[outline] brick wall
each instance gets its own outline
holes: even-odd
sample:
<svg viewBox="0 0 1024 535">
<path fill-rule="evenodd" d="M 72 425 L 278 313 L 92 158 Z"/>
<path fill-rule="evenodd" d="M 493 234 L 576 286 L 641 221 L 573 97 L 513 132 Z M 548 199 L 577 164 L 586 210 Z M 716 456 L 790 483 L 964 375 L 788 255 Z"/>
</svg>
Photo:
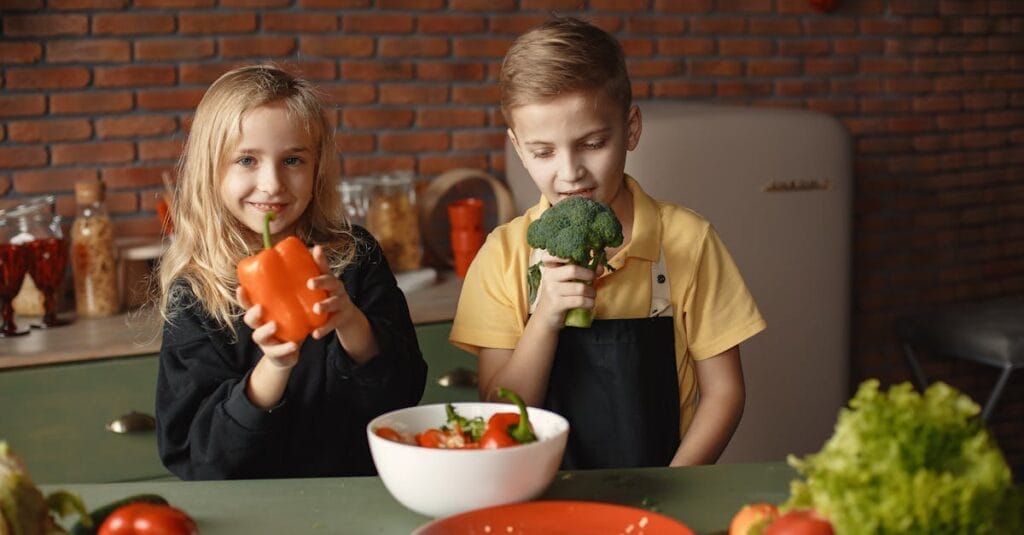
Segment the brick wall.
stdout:
<svg viewBox="0 0 1024 535">
<path fill-rule="evenodd" d="M 337 109 L 339 144 L 345 175 L 408 168 L 427 178 L 454 166 L 478 167 L 501 176 L 503 137 L 495 77 L 499 60 L 513 36 L 543 19 L 549 10 L 584 16 L 615 33 L 624 42 L 638 98 L 687 100 L 815 109 L 838 116 L 854 134 L 856 170 L 852 355 L 852 381 L 874 376 L 890 382 L 908 378 L 891 335 L 894 315 L 924 304 L 964 301 L 1006 294 L 1024 295 L 1024 20 L 1024 2 L 1013 0 L 845 0 L 834 14 L 818 13 L 804 0 L 4 0 L 0 15 L 3 88 L 0 98 L 0 208 L 44 192 L 58 194 L 61 213 L 73 214 L 71 187 L 75 180 L 100 176 L 107 182 L 120 234 L 157 233 L 153 204 L 162 171 L 172 169 L 193 109 L 207 84 L 229 67 L 274 59 L 319 82 Z M 1024 377 L 1014 377 L 992 425 L 1020 473 L 1024 455 Z M 961 363 L 938 363 L 930 371 L 981 398 L 996 378 L 992 371 Z"/>
</svg>

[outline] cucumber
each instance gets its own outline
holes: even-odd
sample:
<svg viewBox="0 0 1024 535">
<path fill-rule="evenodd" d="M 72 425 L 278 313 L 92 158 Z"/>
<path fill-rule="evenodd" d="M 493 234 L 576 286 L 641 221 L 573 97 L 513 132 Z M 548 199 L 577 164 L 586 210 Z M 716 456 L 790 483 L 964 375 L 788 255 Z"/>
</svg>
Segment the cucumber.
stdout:
<svg viewBox="0 0 1024 535">
<path fill-rule="evenodd" d="M 160 505 L 168 505 L 167 500 L 161 496 L 156 494 L 137 494 L 113 502 L 96 509 L 88 515 L 92 522 L 92 526 L 88 527 L 79 521 L 71 529 L 71 535 L 95 535 L 102 524 L 109 515 L 122 506 L 132 503 L 142 502 Z"/>
</svg>

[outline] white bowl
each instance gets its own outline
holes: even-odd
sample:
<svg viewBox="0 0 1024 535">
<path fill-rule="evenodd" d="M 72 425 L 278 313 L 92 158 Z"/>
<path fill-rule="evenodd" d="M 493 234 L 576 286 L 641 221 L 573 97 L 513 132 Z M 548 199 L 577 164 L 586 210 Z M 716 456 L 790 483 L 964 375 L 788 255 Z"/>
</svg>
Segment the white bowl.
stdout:
<svg viewBox="0 0 1024 535">
<path fill-rule="evenodd" d="M 529 500 L 539 495 L 551 484 L 561 463 L 569 430 L 568 420 L 555 413 L 534 407 L 528 408 L 529 419 L 539 441 L 501 449 L 435 449 L 400 443 L 379 437 L 373 432 L 380 427 L 390 427 L 407 436 L 412 436 L 427 429 L 441 427 L 447 420 L 445 404 L 431 404 L 396 410 L 377 417 L 367 425 L 367 434 L 372 457 L 383 483 L 396 500 L 415 512 L 434 517 L 446 516 L 474 509 Z M 502 403 L 462 402 L 453 404 L 459 415 L 471 419 L 480 415 L 485 421 L 493 414 L 499 412 L 517 412 L 515 405 Z"/>
</svg>

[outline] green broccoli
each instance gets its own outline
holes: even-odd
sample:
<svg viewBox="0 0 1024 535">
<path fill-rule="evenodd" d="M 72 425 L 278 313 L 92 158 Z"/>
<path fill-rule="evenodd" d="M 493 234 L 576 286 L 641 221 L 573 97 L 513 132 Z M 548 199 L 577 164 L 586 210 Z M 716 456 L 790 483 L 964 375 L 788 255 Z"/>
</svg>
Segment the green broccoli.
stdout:
<svg viewBox="0 0 1024 535">
<path fill-rule="evenodd" d="M 557 257 L 566 259 L 575 264 L 594 270 L 601 265 L 613 270 L 607 262 L 605 247 L 618 247 L 623 241 L 621 224 L 611 209 L 602 203 L 580 196 L 571 196 L 559 202 L 548 209 L 528 227 L 527 242 L 532 247 L 545 250 Z M 592 324 L 592 314 L 590 310 L 580 308 L 568 311 L 565 320 L 565 326 L 588 327 Z M 541 279 L 539 265 L 535 264 L 529 268 L 527 279 L 530 301 L 534 301 Z"/>
</svg>

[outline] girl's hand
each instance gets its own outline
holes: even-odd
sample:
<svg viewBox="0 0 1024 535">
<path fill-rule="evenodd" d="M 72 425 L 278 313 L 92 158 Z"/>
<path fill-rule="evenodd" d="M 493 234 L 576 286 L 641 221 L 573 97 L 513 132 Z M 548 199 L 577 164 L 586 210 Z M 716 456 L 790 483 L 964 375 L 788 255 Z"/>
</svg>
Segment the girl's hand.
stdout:
<svg viewBox="0 0 1024 535">
<path fill-rule="evenodd" d="M 314 305 L 314 312 L 328 315 L 327 321 L 311 333 L 315 339 L 320 339 L 339 328 L 350 318 L 351 314 L 356 308 L 352 302 L 342 282 L 331 273 L 326 256 L 321 246 L 315 245 L 312 250 L 313 257 L 321 271 L 321 275 L 307 280 L 307 286 L 311 289 L 321 289 L 327 291 L 328 297 Z"/>
<path fill-rule="evenodd" d="M 567 260 L 555 257 L 542 250 L 540 260 L 543 266 L 543 274 L 538 292 L 537 305 L 532 316 L 554 330 L 564 328 L 565 315 L 568 311 L 575 308 L 594 309 L 596 292 L 591 283 L 598 276 L 594 271 L 582 266 L 571 264 Z"/>
<path fill-rule="evenodd" d="M 245 311 L 243 318 L 244 323 L 253 329 L 252 339 L 259 347 L 269 362 L 277 368 L 288 369 L 294 367 L 298 360 L 299 352 L 299 345 L 293 342 L 283 342 L 273 336 L 277 327 L 275 322 L 264 323 L 261 318 L 262 314 L 262 305 L 253 305 L 244 289 L 240 285 L 236 291 L 236 296 L 240 304 Z"/>
</svg>

